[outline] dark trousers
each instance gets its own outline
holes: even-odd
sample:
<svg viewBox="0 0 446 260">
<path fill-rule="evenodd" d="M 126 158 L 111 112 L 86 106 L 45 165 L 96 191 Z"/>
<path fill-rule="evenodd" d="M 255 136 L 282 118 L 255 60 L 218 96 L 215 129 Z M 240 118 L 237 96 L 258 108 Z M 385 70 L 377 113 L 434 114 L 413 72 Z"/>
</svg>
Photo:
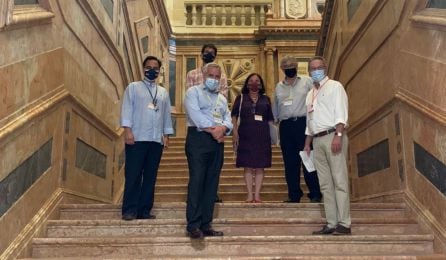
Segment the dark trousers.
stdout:
<svg viewBox="0 0 446 260">
<path fill-rule="evenodd" d="M 280 142 L 282 153 L 285 169 L 285 176 L 288 187 L 288 196 L 291 201 L 299 201 L 303 195 L 300 185 L 301 168 L 303 168 L 305 182 L 308 187 L 310 192 L 307 196 L 311 199 L 318 199 L 322 197 L 320 190 L 318 178 L 316 172 L 309 173 L 302 165 L 302 161 L 299 152 L 303 150 L 305 143 L 305 139 L 306 117 L 299 117 L 295 120 L 291 119 L 281 121 L 280 126 Z"/>
<path fill-rule="evenodd" d="M 191 231 L 197 228 L 205 230 L 210 228 L 213 217 L 214 205 L 218 187 L 221 169 L 223 165 L 224 147 L 224 143 L 217 143 L 209 133 L 197 131 L 196 127 L 189 127 L 187 133 L 185 150 L 188 162 L 189 172 L 189 179 L 186 211 L 187 225 L 187 231 Z"/>
<path fill-rule="evenodd" d="M 156 181 L 157 173 L 163 150 L 163 145 L 156 142 L 135 142 L 134 146 L 126 144 L 125 149 L 125 183 L 122 210 L 122 215 L 127 214 L 139 217 L 144 217 L 149 215 L 153 206 L 155 185 Z"/>
</svg>

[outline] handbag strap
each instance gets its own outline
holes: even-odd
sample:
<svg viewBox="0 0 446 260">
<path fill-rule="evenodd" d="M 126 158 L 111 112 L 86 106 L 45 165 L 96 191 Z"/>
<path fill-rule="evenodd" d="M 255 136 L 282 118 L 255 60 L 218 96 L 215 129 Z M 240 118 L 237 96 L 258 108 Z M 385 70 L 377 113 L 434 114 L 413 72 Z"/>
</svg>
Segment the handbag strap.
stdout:
<svg viewBox="0 0 446 260">
<path fill-rule="evenodd" d="M 238 116 L 237 120 L 238 126 L 240 123 L 240 117 L 242 105 L 243 98 L 243 94 L 241 94 L 241 96 L 239 106 Z"/>
</svg>

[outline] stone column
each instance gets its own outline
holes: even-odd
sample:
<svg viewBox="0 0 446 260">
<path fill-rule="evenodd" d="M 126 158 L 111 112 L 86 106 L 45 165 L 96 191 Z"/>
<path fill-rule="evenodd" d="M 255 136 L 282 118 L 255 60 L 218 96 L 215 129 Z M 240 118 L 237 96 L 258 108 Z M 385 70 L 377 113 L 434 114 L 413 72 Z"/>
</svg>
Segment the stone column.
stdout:
<svg viewBox="0 0 446 260">
<path fill-rule="evenodd" d="M 274 54 L 276 50 L 276 48 L 272 47 L 265 47 L 264 51 L 266 52 L 266 62 L 265 66 L 266 68 L 265 72 L 266 72 L 265 76 L 266 92 L 268 96 L 272 97 L 273 92 L 275 88 L 275 76 L 274 78 L 275 73 Z"/>
</svg>

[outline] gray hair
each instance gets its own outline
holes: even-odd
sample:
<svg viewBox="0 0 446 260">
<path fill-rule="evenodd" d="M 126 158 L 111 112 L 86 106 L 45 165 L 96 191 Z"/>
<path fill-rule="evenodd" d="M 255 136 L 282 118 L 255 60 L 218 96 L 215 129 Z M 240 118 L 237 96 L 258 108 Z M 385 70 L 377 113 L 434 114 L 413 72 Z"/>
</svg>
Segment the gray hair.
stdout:
<svg viewBox="0 0 446 260">
<path fill-rule="evenodd" d="M 203 74 L 207 74 L 209 68 L 218 68 L 221 73 L 221 70 L 222 72 L 221 67 L 219 64 L 212 62 L 211 63 L 207 63 L 203 68 L 202 70 Z"/>
<path fill-rule="evenodd" d="M 294 65 L 297 67 L 298 62 L 296 58 L 297 57 L 291 56 L 287 56 L 283 57 L 280 63 L 280 67 L 282 67 L 287 64 Z"/>
</svg>

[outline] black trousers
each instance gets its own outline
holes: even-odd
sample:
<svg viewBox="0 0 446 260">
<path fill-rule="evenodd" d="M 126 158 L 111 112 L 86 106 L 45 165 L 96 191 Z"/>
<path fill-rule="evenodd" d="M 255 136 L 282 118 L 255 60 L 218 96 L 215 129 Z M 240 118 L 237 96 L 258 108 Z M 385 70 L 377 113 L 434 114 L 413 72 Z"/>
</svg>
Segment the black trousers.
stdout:
<svg viewBox="0 0 446 260">
<path fill-rule="evenodd" d="M 285 176 L 288 187 L 288 196 L 291 201 L 299 201 L 303 195 L 300 185 L 301 168 L 303 168 L 305 182 L 309 189 L 308 197 L 311 199 L 320 199 L 322 196 L 320 189 L 318 178 L 316 172 L 309 173 L 302 165 L 302 161 L 299 152 L 303 150 L 305 143 L 305 139 L 306 117 L 299 117 L 295 120 L 291 119 L 281 121 L 279 129 L 280 133 L 280 142 L 282 153 L 285 169 Z"/>
<path fill-rule="evenodd" d="M 156 142 L 135 142 L 135 145 L 125 145 L 125 183 L 122 210 L 122 214 L 128 214 L 139 217 L 148 216 L 153 206 L 155 185 L 156 181 L 157 173 L 163 150 L 163 145 Z"/>
<path fill-rule="evenodd" d="M 216 141 L 209 133 L 197 131 L 196 127 L 189 127 L 187 133 L 185 149 L 188 162 L 189 172 L 189 179 L 186 211 L 187 225 L 187 231 L 191 231 L 197 228 L 205 230 L 210 228 L 213 217 L 214 205 L 218 187 L 220 174 L 223 165 L 224 149 L 224 144 Z"/>
</svg>

